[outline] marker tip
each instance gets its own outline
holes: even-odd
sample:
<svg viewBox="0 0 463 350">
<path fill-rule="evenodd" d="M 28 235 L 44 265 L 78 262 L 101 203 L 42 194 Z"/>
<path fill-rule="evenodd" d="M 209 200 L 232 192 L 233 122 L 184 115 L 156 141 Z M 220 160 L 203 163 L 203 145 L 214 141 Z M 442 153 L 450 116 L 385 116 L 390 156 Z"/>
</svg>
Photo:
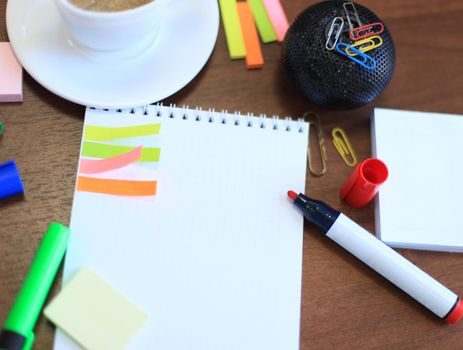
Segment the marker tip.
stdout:
<svg viewBox="0 0 463 350">
<path fill-rule="evenodd" d="M 290 189 L 287 193 L 289 198 L 290 197 L 292 200 L 296 200 L 298 196 L 297 193 L 291 190 Z"/>
</svg>

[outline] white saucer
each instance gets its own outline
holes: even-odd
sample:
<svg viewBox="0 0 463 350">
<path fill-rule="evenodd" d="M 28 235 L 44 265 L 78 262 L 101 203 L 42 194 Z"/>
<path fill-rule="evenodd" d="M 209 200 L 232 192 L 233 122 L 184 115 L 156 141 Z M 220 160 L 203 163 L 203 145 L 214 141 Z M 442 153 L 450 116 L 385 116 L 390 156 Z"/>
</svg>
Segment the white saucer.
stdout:
<svg viewBox="0 0 463 350">
<path fill-rule="evenodd" d="M 214 47 L 217 38 L 219 23 L 219 8 L 216 0 L 175 0 L 170 6 L 165 16 L 157 39 L 150 48 L 137 58 L 132 59 L 108 60 L 89 56 L 86 52 L 73 45 L 68 38 L 53 0 L 9 0 L 7 7 L 7 28 L 10 42 L 16 55 L 26 71 L 43 86 L 61 97 L 80 104 L 100 108 L 126 108 L 149 104 L 163 99 L 177 92 L 191 81 L 205 65 Z"/>
</svg>

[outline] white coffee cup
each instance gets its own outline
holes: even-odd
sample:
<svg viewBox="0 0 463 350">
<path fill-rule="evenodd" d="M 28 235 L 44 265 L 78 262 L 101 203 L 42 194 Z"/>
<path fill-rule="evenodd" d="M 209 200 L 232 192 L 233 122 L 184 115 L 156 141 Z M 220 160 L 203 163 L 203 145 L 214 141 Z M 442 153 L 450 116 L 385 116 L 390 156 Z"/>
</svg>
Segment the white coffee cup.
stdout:
<svg viewBox="0 0 463 350">
<path fill-rule="evenodd" d="M 64 25 L 70 37 L 76 44 L 81 45 L 86 49 L 117 55 L 117 51 L 130 51 L 134 53 L 142 50 L 155 40 L 159 30 L 162 18 L 165 13 L 166 8 L 172 0 L 155 0 L 144 5 L 123 11 L 111 12 L 99 12 L 82 9 L 74 5 L 67 0 L 55 0 L 56 5 L 62 17 Z"/>
</svg>

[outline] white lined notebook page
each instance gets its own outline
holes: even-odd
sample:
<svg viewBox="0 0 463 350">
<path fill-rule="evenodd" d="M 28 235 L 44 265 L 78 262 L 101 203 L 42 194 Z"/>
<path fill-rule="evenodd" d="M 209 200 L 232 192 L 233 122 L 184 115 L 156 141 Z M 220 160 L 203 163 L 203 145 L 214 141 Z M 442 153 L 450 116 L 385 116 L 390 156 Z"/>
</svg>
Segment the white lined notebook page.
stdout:
<svg viewBox="0 0 463 350">
<path fill-rule="evenodd" d="M 160 135 L 142 138 L 147 145 L 161 148 L 159 165 L 141 164 L 134 165 L 145 180 L 150 176 L 158 182 L 156 195 L 152 197 L 127 197 L 75 191 L 71 224 L 72 235 L 65 263 L 64 283 L 83 266 L 89 267 L 150 316 L 146 325 L 131 342 L 126 349 L 187 350 L 294 350 L 299 348 L 299 328 L 300 314 L 303 218 L 292 206 L 286 195 L 288 189 L 305 192 L 308 126 L 306 122 L 158 106 L 148 106 L 145 116 L 144 110 L 115 112 L 87 109 L 84 125 L 124 126 L 155 122 L 161 123 Z M 55 350 L 80 349 L 64 333 L 57 332 Z M 120 174 L 134 176 L 134 167 L 130 172 L 121 168 Z M 131 139 L 131 145 L 137 145 L 137 140 Z M 128 140 L 118 140 L 122 144 L 127 144 Z"/>
</svg>

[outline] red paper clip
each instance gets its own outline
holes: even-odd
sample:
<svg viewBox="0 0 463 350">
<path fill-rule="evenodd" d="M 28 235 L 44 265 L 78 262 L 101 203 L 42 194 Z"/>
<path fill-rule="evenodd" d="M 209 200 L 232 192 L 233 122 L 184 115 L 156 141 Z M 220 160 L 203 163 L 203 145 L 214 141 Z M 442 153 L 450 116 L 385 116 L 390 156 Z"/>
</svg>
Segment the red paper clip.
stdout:
<svg viewBox="0 0 463 350">
<path fill-rule="evenodd" d="M 373 23 L 368 24 L 358 27 L 354 28 L 351 30 L 349 35 L 351 40 L 356 41 L 361 39 L 368 38 L 368 37 L 381 34 L 384 30 L 384 25 L 380 22 L 375 22 Z"/>
</svg>

